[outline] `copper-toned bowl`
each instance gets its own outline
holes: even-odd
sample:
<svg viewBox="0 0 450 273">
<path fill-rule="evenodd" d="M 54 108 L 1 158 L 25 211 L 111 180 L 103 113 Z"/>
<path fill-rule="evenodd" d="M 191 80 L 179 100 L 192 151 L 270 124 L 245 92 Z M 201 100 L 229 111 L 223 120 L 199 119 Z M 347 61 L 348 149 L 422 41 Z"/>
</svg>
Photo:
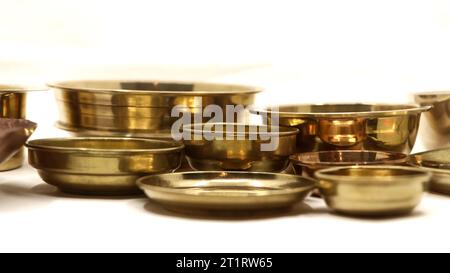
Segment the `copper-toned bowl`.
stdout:
<svg viewBox="0 0 450 273">
<path fill-rule="evenodd" d="M 408 160 L 408 156 L 402 153 L 377 151 L 359 150 L 337 150 L 335 151 L 324 151 L 316 152 L 298 153 L 291 156 L 290 159 L 295 170 L 296 174 L 308 177 L 314 177 L 314 173 L 319 170 L 332 167 L 345 166 L 368 165 L 405 165 Z"/>
</svg>

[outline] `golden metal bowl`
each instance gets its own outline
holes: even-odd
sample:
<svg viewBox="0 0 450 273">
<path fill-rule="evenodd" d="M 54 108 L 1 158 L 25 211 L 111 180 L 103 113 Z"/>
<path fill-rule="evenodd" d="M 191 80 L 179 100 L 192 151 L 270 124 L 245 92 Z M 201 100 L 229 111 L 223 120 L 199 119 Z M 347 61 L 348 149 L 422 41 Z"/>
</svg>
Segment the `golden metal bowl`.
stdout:
<svg viewBox="0 0 450 273">
<path fill-rule="evenodd" d="M 430 184 L 430 190 L 437 192 L 446 194 L 450 194 L 450 148 L 444 148 L 440 149 L 428 151 L 411 155 L 411 163 L 416 166 L 418 166 L 422 169 L 432 172 L 432 176 Z"/>
<path fill-rule="evenodd" d="M 400 166 L 355 166 L 351 167 L 337 167 L 320 170 L 314 174 L 320 180 L 319 184 L 319 188 L 328 206 L 335 211 L 339 213 L 358 216 L 390 216 L 409 213 L 419 204 L 423 193 L 427 189 L 427 185 L 431 175 L 429 172 L 416 168 Z"/>
<path fill-rule="evenodd" d="M 401 152 L 409 154 L 415 142 L 419 125 L 420 115 L 423 111 L 427 111 L 431 107 L 427 106 L 420 107 L 412 105 L 366 104 L 322 104 L 318 105 L 304 105 L 282 106 L 277 108 L 251 109 L 251 113 L 262 114 L 266 123 L 272 124 L 272 116 L 278 115 L 279 119 L 279 125 L 300 128 L 300 133 L 298 137 L 298 152 L 322 151 L 331 150 L 372 150 Z"/>
<path fill-rule="evenodd" d="M 422 142 L 427 149 L 435 149 L 443 147 L 450 147 L 450 90 L 445 92 L 428 92 L 415 94 L 415 101 L 421 105 L 431 105 L 432 109 L 424 115 L 426 122 L 424 130 L 421 130 Z"/>
<path fill-rule="evenodd" d="M 194 124 L 183 127 L 184 132 L 191 137 L 189 139 L 184 138 L 184 143 L 186 147 L 186 155 L 189 163 L 193 169 L 205 171 L 213 170 L 278 172 L 283 170 L 289 165 L 289 156 L 295 152 L 296 146 L 296 137 L 299 129 L 286 127 L 277 127 L 272 132 L 270 126 L 264 126 L 224 123 L 207 123 L 205 124 Z M 270 143 L 269 137 L 277 144 L 273 150 L 263 151 L 261 145 Z M 219 137 L 212 139 L 207 139 L 211 135 L 215 135 Z"/>
<path fill-rule="evenodd" d="M 28 92 L 35 91 L 41 91 L 43 88 L 38 88 L 26 87 L 14 85 L 0 85 L 0 118 L 24 119 L 26 115 L 26 97 Z M 11 157 L 7 161 L 0 164 L 0 171 L 4 171 L 18 168 L 22 166 L 24 158 L 24 149 L 20 149 Z"/>
<path fill-rule="evenodd" d="M 267 173 L 247 172 L 189 172 L 147 176 L 138 180 L 137 185 L 146 193 L 148 197 L 169 209 L 182 212 L 207 211 L 234 211 L 267 210 L 288 207 L 303 200 L 316 184 L 314 180 L 292 175 Z"/>
<path fill-rule="evenodd" d="M 406 165 L 408 160 L 408 156 L 402 153 L 377 151 L 361 150 L 338 150 L 334 151 L 324 151 L 314 152 L 298 153 L 291 156 L 290 159 L 297 175 L 302 175 L 308 177 L 314 177 L 314 173 L 319 170 L 332 167 L 360 165 Z"/>
<path fill-rule="evenodd" d="M 223 110 L 228 105 L 241 105 L 245 107 L 254 102 L 255 94 L 262 90 L 258 88 L 245 86 L 224 84 L 196 83 L 146 81 L 67 81 L 48 85 L 55 91 L 60 113 L 59 127 L 81 134 L 85 131 L 95 132 L 99 135 L 113 135 L 118 133 L 122 135 L 140 136 L 165 130 L 169 130 L 178 117 L 171 117 L 171 111 L 174 106 L 182 107 L 184 112 L 192 114 L 201 113 L 206 106 L 214 104 L 220 106 Z"/>
<path fill-rule="evenodd" d="M 84 138 L 64 138 L 42 139 L 29 141 L 26 145 L 29 150 L 29 163 L 38 170 L 39 174 L 44 181 L 59 188 L 61 191 L 80 194 L 111 195 L 119 195 L 134 194 L 140 192 L 135 183 L 138 178 L 148 174 L 171 172 L 179 167 L 184 157 L 184 146 L 179 143 L 159 140 L 128 138 L 88 137 Z"/>
<path fill-rule="evenodd" d="M 23 146 L 27 140 L 32 134 L 35 130 L 38 124 L 27 120 L 22 119 L 18 119 L 0 118 L 0 164 L 6 161 L 16 154 Z"/>
</svg>

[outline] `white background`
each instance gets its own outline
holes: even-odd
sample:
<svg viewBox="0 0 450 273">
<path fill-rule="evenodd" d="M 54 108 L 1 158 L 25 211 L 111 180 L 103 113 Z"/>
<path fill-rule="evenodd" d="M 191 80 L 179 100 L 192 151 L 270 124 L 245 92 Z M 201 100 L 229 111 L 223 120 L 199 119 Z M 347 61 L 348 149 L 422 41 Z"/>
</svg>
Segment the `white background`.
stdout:
<svg viewBox="0 0 450 273">
<path fill-rule="evenodd" d="M 450 1 L 219 1 L 106 1 L 94 0 L 64 1 L 48 0 L 34 1 L 0 0 L 0 82 L 37 84 L 60 79 L 96 78 L 200 80 L 245 83 L 266 87 L 266 92 L 257 97 L 260 103 L 365 101 L 374 102 L 409 102 L 411 92 L 450 88 Z M 417 211 L 409 217 L 377 220 L 361 220 L 329 214 L 321 200 L 308 199 L 306 204 L 290 214 L 273 217 L 230 220 L 220 219 L 201 219 L 174 215 L 147 203 L 147 199 L 107 198 L 101 199 L 79 198 L 62 194 L 42 182 L 31 167 L 26 166 L 21 169 L 0 174 L 0 251 L 450 251 L 448 212 L 450 208 L 450 197 L 427 194 Z M 28 117 L 40 124 L 33 138 L 66 135 L 52 127 L 57 118 L 54 100 L 51 93 L 36 93 L 29 96 Z M 421 150 L 420 139 L 415 150 Z"/>
</svg>

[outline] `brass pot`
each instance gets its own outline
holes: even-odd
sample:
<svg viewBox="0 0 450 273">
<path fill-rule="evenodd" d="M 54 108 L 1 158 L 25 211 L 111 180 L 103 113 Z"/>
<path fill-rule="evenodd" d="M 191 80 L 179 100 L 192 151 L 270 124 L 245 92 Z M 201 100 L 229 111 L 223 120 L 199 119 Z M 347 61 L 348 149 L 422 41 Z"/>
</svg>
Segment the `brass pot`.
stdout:
<svg viewBox="0 0 450 273">
<path fill-rule="evenodd" d="M 436 149 L 450 146 L 450 91 L 446 91 L 442 92 L 431 92 L 419 93 L 415 95 L 415 101 L 421 105 L 425 106 L 428 105 L 432 106 L 432 109 L 424 115 L 426 123 L 423 130 L 421 130 L 422 137 L 422 141 L 426 149 Z"/>
<path fill-rule="evenodd" d="M 298 152 L 304 152 L 334 150 L 367 150 L 394 151 L 408 154 L 412 149 L 417 135 L 421 113 L 428 110 L 431 106 L 402 105 L 380 104 L 321 104 L 319 105 L 301 105 L 270 107 L 261 109 L 253 108 L 250 112 L 262 115 L 265 123 L 270 124 L 274 123 L 273 117 L 279 117 L 279 125 L 295 127 L 300 130 L 297 140 Z"/>
<path fill-rule="evenodd" d="M 141 81 L 69 81 L 50 84 L 51 89 L 55 91 L 55 95 L 59 106 L 60 118 L 58 124 L 60 128 L 74 132 L 79 135 L 95 135 L 106 136 L 120 135 L 146 137 L 154 137 L 154 134 L 168 133 L 172 125 L 179 117 L 170 117 L 173 107 L 178 106 L 182 112 L 190 113 L 193 121 L 193 114 L 202 112 L 207 105 L 217 105 L 224 110 L 227 105 L 241 105 L 245 107 L 254 102 L 255 94 L 262 91 L 258 88 L 245 86 L 224 84 Z"/>
</svg>

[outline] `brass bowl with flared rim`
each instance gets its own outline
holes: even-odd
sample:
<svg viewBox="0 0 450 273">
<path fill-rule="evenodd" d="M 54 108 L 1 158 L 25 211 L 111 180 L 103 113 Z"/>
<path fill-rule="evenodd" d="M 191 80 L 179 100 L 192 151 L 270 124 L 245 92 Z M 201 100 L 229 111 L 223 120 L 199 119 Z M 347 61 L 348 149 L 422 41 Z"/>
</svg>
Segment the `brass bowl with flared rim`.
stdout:
<svg viewBox="0 0 450 273">
<path fill-rule="evenodd" d="M 151 199 L 159 203 L 168 209 L 186 213 L 191 213 L 201 211 L 242 211 L 269 210 L 289 207 L 303 200 L 316 185 L 315 180 L 293 175 L 255 172 L 239 172 L 209 171 L 207 172 L 188 172 L 146 176 L 138 180 L 137 184 L 147 195 Z"/>
<path fill-rule="evenodd" d="M 420 203 L 423 193 L 427 188 L 431 174 L 429 172 L 416 168 L 401 166 L 386 166 L 363 166 L 337 167 L 320 170 L 315 173 L 316 178 L 320 180 L 319 184 L 319 188 L 328 206 L 336 212 L 348 215 L 361 216 L 393 216 L 405 214 L 410 212 Z"/>
<path fill-rule="evenodd" d="M 32 140 L 27 143 L 30 165 L 37 169 L 39 174 L 44 181 L 57 187 L 64 192 L 93 195 L 122 195 L 135 194 L 140 192 L 135 183 L 138 178 L 148 174 L 172 172 L 179 168 L 184 157 L 184 145 L 177 142 L 147 139 L 127 138 L 91 137 L 81 137 L 79 138 L 57 138 Z"/>
<path fill-rule="evenodd" d="M 218 105 L 225 113 L 226 106 L 235 106 L 239 105 L 243 108 L 253 103 L 256 94 L 262 90 L 260 88 L 238 85 L 191 82 L 129 81 L 71 81 L 52 83 L 48 85 L 54 90 L 60 113 L 59 126 L 63 128 L 70 128 L 73 132 L 97 131 L 99 135 L 112 135 L 118 133 L 122 135 L 140 136 L 164 130 L 170 130 L 173 124 L 182 114 L 191 115 L 190 121 L 193 121 L 193 115 L 201 113 L 208 105 Z M 174 106 L 179 107 L 175 117 L 171 116 Z M 237 108 L 240 113 L 245 113 L 244 109 Z"/>
<path fill-rule="evenodd" d="M 362 150 L 336 150 L 334 151 L 321 151 L 315 152 L 297 153 L 291 156 L 290 160 L 294 168 L 297 175 L 302 175 L 308 177 L 314 177 L 314 173 L 319 170 L 332 167 L 367 165 L 406 165 L 408 161 L 408 156 L 402 153 L 378 151 Z"/>
<path fill-rule="evenodd" d="M 424 114 L 425 120 L 423 128 L 420 132 L 422 141 L 425 148 L 429 150 L 436 149 L 443 147 L 450 147 L 450 91 L 437 91 L 435 92 L 424 92 L 415 94 L 415 101 L 421 105 L 426 106 L 432 106 L 431 110 Z"/>
<path fill-rule="evenodd" d="M 250 112 L 261 115 L 265 123 L 298 128 L 300 132 L 298 139 L 298 152 L 304 152 L 334 150 L 367 150 L 394 151 L 409 154 L 415 142 L 418 130 L 421 113 L 430 109 L 430 106 L 379 104 L 366 104 L 355 103 L 351 104 L 335 104 L 297 105 L 261 108 L 251 108 Z M 271 119 L 278 118 L 278 122 Z"/>
<path fill-rule="evenodd" d="M 286 127 L 278 127 L 251 125 L 232 123 L 206 123 L 204 124 L 195 124 L 187 125 L 183 128 L 185 136 L 183 140 L 186 147 L 186 156 L 190 165 L 194 169 L 204 171 L 218 170 L 233 171 L 250 171 L 279 172 L 285 170 L 289 163 L 289 156 L 295 152 L 296 146 L 296 137 L 299 129 Z"/>
<path fill-rule="evenodd" d="M 430 183 L 430 190 L 439 193 L 450 194 L 450 147 L 413 154 L 410 157 L 410 161 L 413 166 L 417 166 L 432 173 L 432 177 Z"/>
</svg>

